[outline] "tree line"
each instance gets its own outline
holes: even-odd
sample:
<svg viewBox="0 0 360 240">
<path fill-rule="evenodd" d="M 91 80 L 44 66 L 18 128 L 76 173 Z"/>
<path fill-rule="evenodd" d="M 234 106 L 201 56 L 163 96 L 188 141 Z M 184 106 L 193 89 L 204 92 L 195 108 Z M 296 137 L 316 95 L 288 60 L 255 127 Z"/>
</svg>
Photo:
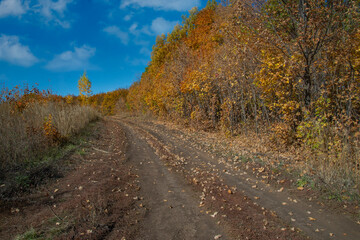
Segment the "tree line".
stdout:
<svg viewBox="0 0 360 240">
<path fill-rule="evenodd" d="M 360 112 L 360 52 L 359 1 L 355 0 L 230 0 L 219 3 L 213 0 L 202 10 L 194 8 L 184 17 L 181 25 L 177 25 L 171 33 L 157 37 L 152 53 L 150 62 L 139 80 L 130 87 L 127 97 L 128 106 L 132 111 L 143 112 L 150 112 L 158 116 L 180 120 L 185 124 L 204 129 L 218 129 L 229 135 L 246 134 L 252 132 L 259 134 L 269 133 L 275 144 L 286 147 L 300 145 L 311 150 L 319 163 L 340 167 L 343 174 L 352 175 L 359 180 L 360 168 L 360 130 L 359 126 Z"/>
</svg>

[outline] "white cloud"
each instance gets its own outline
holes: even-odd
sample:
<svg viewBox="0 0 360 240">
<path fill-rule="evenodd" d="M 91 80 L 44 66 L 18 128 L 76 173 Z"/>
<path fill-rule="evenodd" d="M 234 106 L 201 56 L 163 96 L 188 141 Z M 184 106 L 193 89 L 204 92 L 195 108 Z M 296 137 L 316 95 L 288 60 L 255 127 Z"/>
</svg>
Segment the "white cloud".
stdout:
<svg viewBox="0 0 360 240">
<path fill-rule="evenodd" d="M 21 66 L 28 67 L 34 65 L 37 61 L 38 63 L 38 59 L 33 55 L 28 46 L 24 46 L 19 42 L 19 38 L 17 36 L 13 36 L 1 35 L 0 40 L 0 60 L 6 61 L 15 65 L 19 65 Z"/>
<path fill-rule="evenodd" d="M 169 21 L 161 17 L 158 17 L 152 21 L 151 25 L 145 25 L 141 27 L 139 27 L 138 23 L 134 22 L 129 28 L 129 33 L 133 34 L 134 35 L 138 38 L 139 36 L 143 34 L 151 36 L 155 35 L 166 34 L 172 31 L 175 25 L 179 24 L 178 23 L 177 21 Z M 120 38 L 124 38 L 124 35 L 126 34 L 126 41 L 128 38 L 128 34 L 125 33 L 119 30 L 117 27 L 112 26 L 110 30 L 109 28 L 111 27 L 106 28 L 107 32 L 108 32 L 119 37 Z M 137 45 L 146 46 L 148 45 L 148 43 L 138 39 L 133 42 Z"/>
<path fill-rule="evenodd" d="M 73 0 L 59 0 L 55 1 L 49 0 L 39 0 L 37 5 L 35 7 L 35 11 L 39 13 L 45 18 L 47 22 L 53 22 L 63 27 L 64 28 L 68 28 L 70 27 L 70 23 L 66 20 L 62 20 L 64 17 L 64 13 L 67 9 L 68 5 L 69 4 L 73 2 Z"/>
<path fill-rule="evenodd" d="M 123 44 L 127 45 L 129 41 L 129 36 L 127 32 L 124 32 L 120 30 L 117 26 L 108 26 L 110 27 L 106 27 L 103 31 L 107 32 L 108 34 L 113 35 L 120 39 Z"/>
<path fill-rule="evenodd" d="M 137 23 L 133 23 L 130 27 L 129 29 L 130 33 L 131 33 L 137 36 L 141 34 L 152 35 L 153 35 L 153 34 L 149 28 L 149 27 L 150 26 L 146 25 L 141 28 L 138 28 L 138 24 Z"/>
<path fill-rule="evenodd" d="M 47 69 L 54 71 L 74 71 L 79 70 L 92 69 L 96 68 L 89 61 L 89 59 L 95 55 L 95 53 L 96 49 L 86 45 L 81 46 L 80 48 L 74 47 L 74 51 L 66 51 L 60 54 L 55 56 L 54 59 L 49 62 L 46 66 Z"/>
<path fill-rule="evenodd" d="M 20 0 L 2 0 L 0 4 L 0 18 L 11 16 L 20 16 L 25 13 L 28 7 Z"/>
<path fill-rule="evenodd" d="M 175 21 L 168 21 L 165 19 L 161 17 L 159 17 L 153 20 L 151 25 L 151 29 L 156 35 L 165 34 L 171 32 L 176 24 L 179 22 Z"/>
<path fill-rule="evenodd" d="M 139 52 L 144 55 L 147 56 L 151 56 L 151 51 L 146 47 L 142 47 Z"/>
<path fill-rule="evenodd" d="M 39 10 L 42 15 L 49 18 L 53 18 L 54 16 L 54 14 L 59 14 L 57 15 L 63 16 L 64 12 L 67 8 L 67 5 L 73 1 L 74 0 L 60 0 L 56 1 L 48 0 L 39 0 L 39 6 L 40 10 Z"/>
<path fill-rule="evenodd" d="M 120 8 L 124 8 L 130 6 L 144 7 L 148 7 L 153 8 L 159 10 L 167 10 L 184 11 L 189 10 L 193 7 L 195 6 L 199 6 L 201 1 L 199 0 L 122 0 L 121 3 Z"/>
<path fill-rule="evenodd" d="M 133 23 L 130 27 L 129 29 L 131 33 L 135 33 L 137 29 L 138 25 L 137 23 Z"/>
<path fill-rule="evenodd" d="M 128 14 L 123 18 L 125 21 L 130 21 L 132 18 L 134 14 L 132 13 Z"/>
<path fill-rule="evenodd" d="M 71 26 L 70 22 L 65 20 L 55 19 L 54 18 L 54 23 L 57 24 L 66 29 L 70 28 Z"/>
<path fill-rule="evenodd" d="M 43 21 L 44 19 L 46 24 L 51 23 L 62 26 L 64 28 L 70 28 L 70 21 L 64 20 L 66 11 L 69 4 L 73 3 L 76 0 L 0 0 L 0 18 L 4 18 L 10 16 L 19 16 L 23 15 L 27 13 L 32 13 L 40 16 Z"/>
</svg>

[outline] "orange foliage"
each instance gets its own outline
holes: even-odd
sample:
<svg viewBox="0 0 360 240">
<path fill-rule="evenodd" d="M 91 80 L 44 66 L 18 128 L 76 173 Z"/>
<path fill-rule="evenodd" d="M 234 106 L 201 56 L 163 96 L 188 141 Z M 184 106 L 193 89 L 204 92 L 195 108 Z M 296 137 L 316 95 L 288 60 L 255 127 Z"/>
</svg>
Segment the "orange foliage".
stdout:
<svg viewBox="0 0 360 240">
<path fill-rule="evenodd" d="M 208 6 L 200 11 L 192 10 L 181 26 L 177 26 L 168 36 L 159 36 L 153 48 L 151 61 L 139 80 L 130 87 L 127 99 L 129 107 L 132 111 L 151 112 L 159 116 L 169 117 L 200 128 L 219 128 L 227 134 L 236 134 L 254 130 L 258 134 L 262 131 L 270 132 L 280 146 L 287 147 L 295 142 L 309 149 L 326 162 L 331 155 L 341 166 L 359 164 L 360 148 L 360 79 L 360 32 L 358 28 L 360 21 L 360 9 L 357 1 L 336 1 L 330 3 L 326 0 L 292 1 L 254 1 L 243 0 L 218 3 L 209 0 Z"/>
<path fill-rule="evenodd" d="M 50 113 L 45 119 L 43 125 L 43 129 L 45 136 L 50 144 L 52 145 L 56 144 L 61 143 L 62 139 L 62 137 L 54 125 L 52 116 Z"/>
<path fill-rule="evenodd" d="M 90 96 L 87 100 L 87 103 L 92 107 L 99 110 L 102 114 L 107 115 L 113 115 L 117 113 L 118 111 L 126 109 L 126 105 L 125 100 L 128 93 L 128 89 L 119 89 L 117 90 L 105 93 L 101 93 Z"/>
</svg>

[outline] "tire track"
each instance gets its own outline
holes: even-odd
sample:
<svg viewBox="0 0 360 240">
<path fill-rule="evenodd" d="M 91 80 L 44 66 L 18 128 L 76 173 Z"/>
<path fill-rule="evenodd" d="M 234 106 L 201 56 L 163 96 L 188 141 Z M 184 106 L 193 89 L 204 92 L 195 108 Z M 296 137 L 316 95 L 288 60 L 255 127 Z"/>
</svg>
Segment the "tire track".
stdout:
<svg viewBox="0 0 360 240">
<path fill-rule="evenodd" d="M 140 239 L 214 239 L 215 237 L 223 239 L 227 239 L 224 233 L 210 217 L 205 214 L 201 213 L 195 200 L 195 196 L 191 188 L 177 176 L 170 172 L 167 166 L 161 161 L 159 156 L 166 154 L 165 150 L 157 147 L 157 141 L 144 131 L 138 128 L 118 120 L 118 124 L 124 129 L 129 140 L 129 147 L 127 153 L 127 161 L 134 166 L 139 178 L 141 201 L 140 206 L 146 208 L 147 212 L 144 219 L 141 224 Z"/>
<path fill-rule="evenodd" d="M 150 129 L 146 128 L 131 121 L 121 119 L 117 120 L 142 135 L 164 163 L 171 170 L 170 174 L 175 175 L 187 181 L 197 193 L 198 202 L 197 203 L 199 209 L 210 216 L 219 224 L 220 224 L 232 239 L 304 239 L 304 237 L 280 219 L 272 212 L 261 207 L 250 199 L 240 191 L 237 191 L 236 187 L 225 184 L 223 177 L 219 175 L 220 170 L 210 162 L 200 158 L 194 161 L 189 161 L 188 157 L 181 156 L 181 150 L 189 150 L 188 154 L 192 155 L 197 153 L 196 151 L 182 148 L 175 150 L 176 144 L 171 145 L 171 140 L 167 139 L 162 139 Z"/>
<path fill-rule="evenodd" d="M 212 180 L 212 185 L 217 185 L 227 191 L 233 192 L 238 191 L 242 193 L 241 197 L 250 198 L 252 203 L 266 209 L 273 215 L 278 215 L 282 220 L 280 230 L 284 232 L 300 229 L 308 236 L 314 239 L 360 239 L 360 227 L 354 222 L 346 216 L 334 214 L 318 206 L 314 203 L 297 199 L 291 196 L 288 191 L 276 189 L 243 170 L 234 167 L 234 165 L 215 158 L 209 154 L 194 148 L 187 142 L 162 127 L 155 124 L 148 124 L 138 121 L 134 122 L 129 119 L 121 119 L 147 135 L 149 139 L 162 147 L 170 157 L 164 157 L 165 160 L 173 159 L 172 164 L 175 171 L 180 172 L 194 185 L 200 185 L 200 189 L 205 187 L 202 192 L 203 198 L 212 197 L 207 193 L 206 185 L 202 182 Z M 209 174 L 207 177 L 195 178 L 200 174 Z M 235 227 L 234 224 L 230 224 L 229 230 Z M 296 236 L 291 236 L 291 239 L 296 238 Z M 241 216 L 241 212 L 236 214 Z"/>
</svg>

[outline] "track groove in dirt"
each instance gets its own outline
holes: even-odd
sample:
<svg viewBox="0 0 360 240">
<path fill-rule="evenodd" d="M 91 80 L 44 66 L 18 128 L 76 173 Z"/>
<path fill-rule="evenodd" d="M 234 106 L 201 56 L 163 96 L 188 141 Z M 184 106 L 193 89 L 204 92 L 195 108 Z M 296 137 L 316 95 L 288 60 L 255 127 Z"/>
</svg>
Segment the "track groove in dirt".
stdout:
<svg viewBox="0 0 360 240">
<path fill-rule="evenodd" d="M 231 186 L 244 194 L 252 200 L 255 204 L 265 208 L 278 215 L 284 222 L 290 226 L 301 229 L 308 237 L 315 239 L 327 239 L 331 238 L 338 239 L 360 239 L 360 226 L 347 216 L 334 213 L 329 211 L 313 202 L 297 198 L 292 195 L 285 189 L 276 189 L 262 181 L 246 171 L 236 168 L 227 162 L 219 161 L 208 153 L 202 151 L 191 146 L 191 143 L 178 136 L 163 126 L 154 124 L 150 122 L 134 121 L 130 119 L 122 119 L 122 120 L 146 133 L 159 142 L 170 152 L 174 155 L 183 159 L 182 164 L 183 165 L 182 172 L 196 168 L 200 171 L 206 172 L 216 176 L 227 186 Z"/>
<path fill-rule="evenodd" d="M 140 194 L 148 213 L 141 224 L 142 227 L 138 239 L 214 239 L 215 236 L 221 235 L 222 239 L 226 239 L 224 234 L 210 217 L 200 212 L 193 192 L 190 187 L 183 182 L 179 177 L 171 173 L 147 142 L 146 138 L 139 129 L 134 128 L 127 125 L 122 125 L 130 140 L 130 147 L 128 153 L 128 160 L 136 167 L 135 171 L 139 176 L 139 184 L 141 188 Z"/>
<path fill-rule="evenodd" d="M 217 170 L 211 171 L 204 171 L 203 166 L 207 163 L 198 159 L 196 165 L 194 161 L 188 161 L 181 156 L 182 152 L 178 154 L 173 152 L 177 145 L 176 143 L 172 146 L 161 141 L 156 134 L 145 128 L 137 122 L 135 123 L 125 119 L 118 119 L 119 123 L 139 134 L 139 137 L 144 138 L 153 149 L 168 168 L 168 172 L 183 179 L 193 189 L 195 197 L 198 199 L 196 205 L 200 212 L 206 213 L 224 229 L 229 239 L 304 239 L 304 237 L 295 230 L 291 231 L 289 226 L 278 218 L 271 212 L 264 209 L 240 192 L 223 183 L 223 179 L 219 178 L 217 174 Z M 191 149 L 191 154 L 199 154 Z M 185 239 L 196 239 L 194 238 L 182 238 Z M 173 218 L 178 217 L 174 214 Z M 207 238 L 197 238 L 200 239 L 209 239 Z M 165 142 L 170 143 L 167 139 Z"/>
<path fill-rule="evenodd" d="M 101 130 L 98 138 L 93 139 L 85 156 L 72 155 L 68 161 L 74 162 L 72 171 L 67 170 L 64 177 L 48 183 L 15 201 L 2 201 L 0 206 L 0 239 L 12 239 L 15 235 L 23 233 L 33 228 L 39 235 L 53 239 L 214 239 L 360 239 L 359 225 L 345 216 L 332 213 L 314 203 L 296 198 L 286 189 L 277 189 L 263 181 L 263 173 L 255 175 L 233 163 L 223 161 L 215 156 L 198 148 L 195 144 L 182 136 L 183 132 L 170 129 L 161 124 L 125 116 L 116 116 L 107 119 L 99 124 Z"/>
</svg>

